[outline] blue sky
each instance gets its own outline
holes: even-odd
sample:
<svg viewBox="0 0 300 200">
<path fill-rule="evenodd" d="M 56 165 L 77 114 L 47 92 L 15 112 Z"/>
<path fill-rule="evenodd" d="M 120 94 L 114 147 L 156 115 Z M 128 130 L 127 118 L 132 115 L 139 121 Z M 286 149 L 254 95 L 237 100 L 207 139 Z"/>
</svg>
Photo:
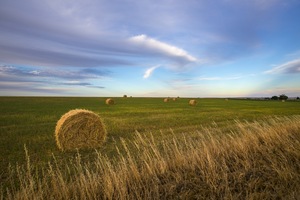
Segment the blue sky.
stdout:
<svg viewBox="0 0 300 200">
<path fill-rule="evenodd" d="M 124 96 L 143 96 L 219 97 L 261 97 L 285 94 L 289 96 L 300 96 L 300 0 L 185 0 L 163 0 L 157 1 L 141 0 L 15 0 L 0 0 L 0 96 Z"/>
</svg>

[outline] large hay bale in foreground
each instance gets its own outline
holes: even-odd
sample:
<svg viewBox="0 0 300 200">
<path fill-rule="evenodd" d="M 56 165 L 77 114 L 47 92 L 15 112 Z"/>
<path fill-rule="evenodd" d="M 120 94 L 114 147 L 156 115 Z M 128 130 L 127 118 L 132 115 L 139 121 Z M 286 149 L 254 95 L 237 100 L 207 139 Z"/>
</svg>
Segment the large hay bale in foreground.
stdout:
<svg viewBox="0 0 300 200">
<path fill-rule="evenodd" d="M 191 100 L 189 101 L 189 105 L 194 106 L 198 105 L 197 104 L 197 101 L 193 99 L 194 100 Z"/>
<path fill-rule="evenodd" d="M 67 150 L 87 148 L 96 148 L 101 146 L 105 139 L 107 133 L 103 123 L 98 115 L 93 112 L 86 110 L 80 109 L 76 109 L 70 111 L 63 115 L 57 123 L 55 131 L 55 136 L 58 147 L 61 151 Z"/>
<path fill-rule="evenodd" d="M 115 103 L 113 99 L 109 98 L 107 99 L 106 100 L 106 104 L 109 105 L 114 105 L 114 103 Z"/>
<path fill-rule="evenodd" d="M 169 98 L 165 98 L 164 101 L 165 102 L 169 102 Z"/>
</svg>

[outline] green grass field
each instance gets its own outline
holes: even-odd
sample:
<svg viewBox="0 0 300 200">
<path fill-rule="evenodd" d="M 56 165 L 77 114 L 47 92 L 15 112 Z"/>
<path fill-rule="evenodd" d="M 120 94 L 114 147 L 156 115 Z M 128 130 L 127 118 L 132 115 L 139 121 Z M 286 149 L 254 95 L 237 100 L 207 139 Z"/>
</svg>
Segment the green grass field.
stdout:
<svg viewBox="0 0 300 200">
<path fill-rule="evenodd" d="M 23 166 L 29 159 L 31 167 L 44 169 L 49 163 L 62 162 L 67 162 L 77 157 L 77 152 L 60 152 L 56 146 L 54 134 L 56 123 L 62 115 L 72 109 L 80 108 L 90 110 L 100 115 L 107 129 L 108 137 L 102 148 L 98 148 L 98 152 L 105 157 L 105 161 L 99 163 L 99 155 L 93 150 L 80 150 L 80 159 L 89 163 L 94 162 L 104 166 L 111 161 L 107 160 L 120 156 L 116 147 L 124 145 L 124 139 L 128 142 L 136 141 L 136 132 L 144 137 L 153 136 L 156 141 L 165 140 L 173 141 L 174 135 L 180 147 L 189 149 L 189 151 L 178 154 L 178 169 L 183 169 L 180 161 L 187 152 L 191 151 L 194 158 L 183 161 L 189 163 L 199 155 L 193 150 L 192 145 L 200 145 L 199 153 L 204 150 L 210 152 L 214 155 L 217 151 L 223 152 L 231 151 L 229 146 L 223 148 L 226 142 L 219 148 L 214 139 L 206 145 L 202 141 L 192 144 L 184 147 L 185 143 L 180 142 L 182 136 L 190 138 L 199 138 L 199 130 L 203 135 L 211 133 L 224 135 L 232 131 L 233 127 L 244 132 L 248 131 L 247 124 L 243 125 L 244 121 L 252 122 L 272 120 L 277 117 L 286 117 L 300 116 L 300 101 L 274 101 L 230 99 L 209 99 L 203 98 L 197 99 L 198 106 L 188 106 L 189 99 L 181 98 L 164 104 L 163 98 L 114 98 L 116 104 L 112 106 L 105 105 L 105 98 L 87 98 L 71 97 L 67 98 L 57 97 L 0 97 L 0 104 L 1 113 L 0 120 L 0 139 L 1 181 L 6 185 L 5 181 L 12 180 L 15 173 L 8 170 L 9 165 L 14 166 L 19 165 Z M 259 126 L 257 130 L 262 134 L 267 134 L 263 137 L 268 141 L 272 141 L 276 123 L 269 127 Z M 298 159 L 299 153 L 296 141 L 290 140 L 293 136 L 283 137 L 284 145 L 296 145 L 291 154 L 296 154 L 288 159 Z M 276 155 L 271 155 L 260 147 L 258 142 L 255 148 L 260 151 L 280 166 L 281 160 L 276 160 Z M 254 139 L 246 134 L 245 138 L 250 137 L 240 144 L 238 139 L 235 145 L 244 151 L 248 142 Z M 289 119 L 285 122 L 279 119 L 278 123 L 284 124 L 278 126 L 283 132 L 288 129 Z M 176 153 L 177 146 L 170 145 L 166 153 Z M 291 119 L 295 127 L 291 133 L 298 137 L 295 131 L 298 118 Z M 28 172 L 23 171 L 18 177 L 25 180 Z M 248 161 L 244 163 L 247 171 L 247 166 L 252 165 L 251 154 Z M 26 182 L 21 188 L 25 188 L 26 195 L 29 195 Z M 134 146 L 129 147 L 129 152 L 135 153 Z M 75 170 L 81 169 L 81 164 L 73 166 Z M 283 180 L 289 180 L 290 175 L 284 175 Z M 226 188 L 231 191 L 231 185 L 227 183 Z M 289 170 L 286 174 L 299 173 Z M 230 166 L 230 154 L 224 153 L 228 156 Z M 287 169 L 291 169 L 292 165 L 287 165 Z M 47 183 L 47 176 L 42 176 Z M 25 146 L 29 156 L 26 157 Z M 136 163 L 127 166 L 135 167 Z M 30 176 L 29 183 L 34 179 Z M 166 163 L 163 159 L 158 162 Z M 151 151 L 148 146 L 146 152 Z M 238 128 L 240 123 L 243 128 Z M 154 151 L 159 151 L 155 146 Z M 92 170 L 93 166 L 86 169 Z M 123 166 L 125 171 L 129 169 Z M 22 171 L 27 167 L 21 167 Z M 150 168 L 156 169 L 154 165 Z M 69 197 L 67 192 L 65 198 Z M 217 172 L 210 172 L 216 175 Z M 290 191 L 297 191 L 296 188 Z M 253 127 L 258 126 L 254 123 Z M 260 164 L 256 167 L 261 168 Z M 295 188 L 299 187 L 296 183 Z M 171 195 L 176 194 L 172 191 Z"/>
<path fill-rule="evenodd" d="M 250 121 L 262 119 L 273 116 L 288 116 L 300 114 L 300 102 L 294 101 L 281 102 L 277 101 L 235 100 L 226 101 L 223 99 L 197 99 L 198 105 L 194 107 L 188 105 L 189 99 L 180 98 L 173 102 L 164 103 L 162 98 L 115 98 L 116 104 L 112 106 L 105 105 L 105 98 L 86 98 L 72 97 L 68 98 L 56 97 L 0 97 L 0 108 L 1 112 L 0 121 L 0 150 L 1 169 L 5 169 L 8 163 L 23 163 L 25 159 L 24 152 L 24 146 L 25 144 L 33 161 L 39 163 L 47 162 L 51 158 L 53 154 L 57 156 L 65 156 L 57 148 L 54 137 L 54 132 L 56 123 L 62 115 L 72 109 L 79 108 L 90 110 L 100 115 L 106 126 L 108 133 L 108 137 L 102 151 L 110 155 L 115 154 L 114 143 L 121 138 L 130 139 L 134 135 L 135 131 L 142 133 L 160 134 L 161 130 L 165 135 L 169 133 L 171 128 L 176 133 L 181 133 L 196 130 L 202 127 L 210 126 L 214 122 L 221 126 L 227 127 L 235 120 L 245 120 Z"/>
</svg>

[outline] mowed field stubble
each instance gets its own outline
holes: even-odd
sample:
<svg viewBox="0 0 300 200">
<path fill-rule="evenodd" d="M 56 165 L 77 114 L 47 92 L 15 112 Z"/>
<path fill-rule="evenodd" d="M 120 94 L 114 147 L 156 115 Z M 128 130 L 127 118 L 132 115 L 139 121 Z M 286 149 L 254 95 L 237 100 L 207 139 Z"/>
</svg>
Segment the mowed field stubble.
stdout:
<svg viewBox="0 0 300 200">
<path fill-rule="evenodd" d="M 211 130 L 217 126 L 220 131 L 216 133 L 221 134 L 230 133 L 232 125 L 238 121 L 248 123 L 267 120 L 276 117 L 291 117 L 300 115 L 300 101 L 288 101 L 284 102 L 278 101 L 252 100 L 231 99 L 227 100 L 223 99 L 218 99 L 198 98 L 196 106 L 189 106 L 189 98 L 179 98 L 173 101 L 164 102 L 164 98 L 114 98 L 115 105 L 107 105 L 104 101 L 108 98 L 50 97 L 1 97 L 0 102 L 1 114 L 0 118 L 1 174 L 1 181 L 4 182 L 10 176 L 8 168 L 10 164 L 12 166 L 25 164 L 28 160 L 25 154 L 30 157 L 30 162 L 37 166 L 46 166 L 54 160 L 68 160 L 78 156 L 78 152 L 61 152 L 56 145 L 54 131 L 57 122 L 63 114 L 73 109 L 86 109 L 94 112 L 100 116 L 107 130 L 107 137 L 102 147 L 96 150 L 102 155 L 105 155 L 108 159 L 113 158 L 121 152 L 116 146 L 122 146 L 124 140 L 131 141 L 136 137 L 136 133 L 146 137 L 154 137 L 156 141 L 172 139 L 174 136 L 179 139 L 184 135 L 192 137 L 202 131 L 204 135 L 206 129 Z M 79 152 L 83 161 L 90 162 L 98 157 L 94 150 L 80 150 Z"/>
<path fill-rule="evenodd" d="M 115 101 L 115 105 L 106 105 L 104 101 L 108 98 L 50 97 L 0 97 L 0 103 L 1 113 L 0 120 L 1 168 L 3 169 L 8 163 L 23 162 L 25 158 L 24 155 L 24 146 L 25 144 L 34 162 L 40 162 L 47 161 L 54 154 L 61 154 L 56 145 L 54 133 L 56 124 L 62 115 L 73 109 L 85 109 L 90 110 L 98 114 L 102 119 L 108 132 L 107 139 L 103 147 L 108 154 L 113 153 L 114 142 L 120 138 L 131 139 L 136 131 L 146 134 L 150 132 L 155 135 L 162 131 L 167 135 L 171 128 L 176 133 L 187 132 L 197 130 L 202 127 L 206 127 L 210 126 L 214 123 L 224 127 L 229 126 L 236 120 L 242 120 L 252 121 L 274 116 L 288 116 L 300 114 L 300 102 L 290 101 L 286 102 L 276 101 L 236 100 L 231 99 L 227 101 L 224 99 L 197 99 L 198 105 L 193 107 L 188 105 L 190 99 L 180 98 L 175 101 L 164 102 L 164 98 L 113 98 Z"/>
</svg>

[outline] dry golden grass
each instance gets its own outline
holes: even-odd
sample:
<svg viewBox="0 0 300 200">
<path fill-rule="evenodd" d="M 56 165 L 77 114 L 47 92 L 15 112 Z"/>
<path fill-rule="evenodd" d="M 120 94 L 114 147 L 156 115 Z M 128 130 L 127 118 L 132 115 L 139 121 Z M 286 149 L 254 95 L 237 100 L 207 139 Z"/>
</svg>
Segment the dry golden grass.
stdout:
<svg viewBox="0 0 300 200">
<path fill-rule="evenodd" d="M 115 103 L 113 99 L 109 98 L 107 99 L 105 100 L 107 101 L 105 101 L 107 105 L 114 105 Z"/>
<path fill-rule="evenodd" d="M 63 150 L 71 150 L 85 148 L 96 148 L 102 145 L 103 141 L 105 140 L 106 134 L 106 130 L 99 116 L 91 111 L 80 109 L 76 109 L 70 111 L 63 115 L 57 123 L 55 131 L 55 136 L 57 144 L 59 149 Z"/>
<path fill-rule="evenodd" d="M 185 134 L 181 137 L 175 137 L 169 140 L 156 141 L 154 137 L 137 134 L 134 141 L 122 141 L 123 147 L 116 147 L 120 152 L 118 158 L 110 159 L 98 153 L 98 159 L 92 163 L 83 163 L 78 154 L 77 159 L 67 165 L 50 165 L 39 173 L 35 172 L 31 166 L 29 156 L 27 155 L 28 162 L 27 167 L 11 170 L 11 177 L 18 175 L 19 187 L 13 186 L 5 189 L 2 195 L 9 199 L 299 199 L 300 191 L 300 115 L 288 118 L 274 118 L 259 122 L 237 122 L 231 129 L 230 133 L 224 133 L 215 126 L 211 128 L 204 128 L 193 133 Z"/>
<path fill-rule="evenodd" d="M 197 101 L 193 99 L 194 100 L 191 100 L 189 101 L 189 105 L 194 106 L 198 105 L 197 104 Z"/>
</svg>

